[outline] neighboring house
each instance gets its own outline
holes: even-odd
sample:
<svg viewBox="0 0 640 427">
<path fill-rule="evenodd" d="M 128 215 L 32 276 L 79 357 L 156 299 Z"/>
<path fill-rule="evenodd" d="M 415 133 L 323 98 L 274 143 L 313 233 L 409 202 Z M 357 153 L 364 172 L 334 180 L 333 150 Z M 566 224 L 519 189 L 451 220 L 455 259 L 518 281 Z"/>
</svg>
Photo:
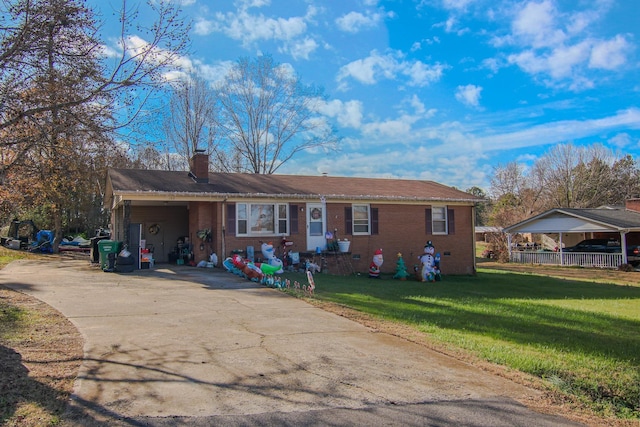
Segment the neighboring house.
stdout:
<svg viewBox="0 0 640 427">
<path fill-rule="evenodd" d="M 104 205 L 111 210 L 112 239 L 127 243 L 134 253 L 141 238 L 154 249 L 155 262 L 173 262 L 178 240 L 188 236 L 194 247 L 195 261 L 205 260 L 214 251 L 220 260 L 251 245 L 259 256 L 261 242 L 272 242 L 279 255 L 279 244 L 283 237 L 293 242 L 292 251 L 300 252 L 301 257 L 317 257 L 316 248 L 327 249 L 327 232 L 342 240 L 350 240 L 348 258 L 356 272 L 367 272 L 374 252 L 381 247 L 384 257 L 383 272 L 395 272 L 397 254 L 401 252 L 408 267 L 416 264 L 427 241 L 431 241 L 441 256 L 442 274 L 471 274 L 475 273 L 474 207 L 481 199 L 467 193 L 430 181 L 319 176 L 272 175 L 208 172 L 209 160 L 207 154 L 197 153 L 191 161 L 191 172 L 121 169 L 109 169 Z M 201 240 L 204 230 L 209 230 L 211 234 Z"/>
<path fill-rule="evenodd" d="M 491 236 L 495 236 L 499 235 L 503 233 L 502 227 L 488 226 L 475 226 L 475 240 L 478 242 L 488 242 L 491 240 Z"/>
<path fill-rule="evenodd" d="M 562 248 L 572 246 L 582 240 L 589 239 L 611 239 L 620 242 L 620 248 L 626 248 L 631 245 L 640 245 L 640 199 L 629 199 L 623 207 L 606 207 L 587 209 L 565 208 L 558 208 L 550 210 L 503 229 L 510 236 L 521 233 L 530 233 L 557 236 L 557 252 L 528 252 L 512 251 L 510 258 L 512 262 L 543 264 L 596 266 L 614 268 L 622 264 L 628 264 L 628 255 L 625 250 L 617 254 L 598 254 L 588 255 L 582 254 L 578 256 L 573 253 L 563 252 Z"/>
</svg>

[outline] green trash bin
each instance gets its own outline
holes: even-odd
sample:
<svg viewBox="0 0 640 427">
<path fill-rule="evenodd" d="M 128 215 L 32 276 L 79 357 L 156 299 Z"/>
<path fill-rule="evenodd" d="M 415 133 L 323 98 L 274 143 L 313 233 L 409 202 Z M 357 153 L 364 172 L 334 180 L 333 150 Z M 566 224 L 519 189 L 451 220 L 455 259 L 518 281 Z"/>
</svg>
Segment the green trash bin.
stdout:
<svg viewBox="0 0 640 427">
<path fill-rule="evenodd" d="M 120 252 L 120 242 L 111 240 L 100 240 L 98 243 L 98 247 L 100 256 L 100 260 L 101 270 L 107 268 L 109 263 L 108 258 L 109 253 L 117 254 L 115 256 Z"/>
</svg>

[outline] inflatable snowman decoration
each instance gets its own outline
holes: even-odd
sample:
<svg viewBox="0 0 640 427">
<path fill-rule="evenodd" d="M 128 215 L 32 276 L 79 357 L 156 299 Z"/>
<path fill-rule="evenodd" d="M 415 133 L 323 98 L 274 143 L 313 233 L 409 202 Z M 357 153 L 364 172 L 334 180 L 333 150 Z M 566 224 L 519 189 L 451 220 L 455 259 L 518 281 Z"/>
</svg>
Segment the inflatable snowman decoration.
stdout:
<svg viewBox="0 0 640 427">
<path fill-rule="evenodd" d="M 441 279 L 439 267 L 439 254 L 435 254 L 435 249 L 431 241 L 428 241 L 424 248 L 423 254 L 418 257 L 422 265 L 421 276 L 421 281 L 426 282 L 433 282 Z"/>
</svg>

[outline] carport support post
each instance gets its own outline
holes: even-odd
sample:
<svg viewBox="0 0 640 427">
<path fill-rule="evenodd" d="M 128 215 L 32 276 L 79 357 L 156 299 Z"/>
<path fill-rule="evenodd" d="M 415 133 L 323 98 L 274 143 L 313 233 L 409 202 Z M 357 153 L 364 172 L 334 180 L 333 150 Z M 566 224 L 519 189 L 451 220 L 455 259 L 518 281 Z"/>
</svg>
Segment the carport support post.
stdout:
<svg viewBox="0 0 640 427">
<path fill-rule="evenodd" d="M 627 244 L 626 243 L 626 235 L 628 232 L 628 230 L 621 230 L 620 233 L 621 238 L 620 241 L 621 241 L 622 259 L 623 264 L 628 264 Z"/>
<path fill-rule="evenodd" d="M 129 243 L 129 231 L 131 220 L 131 201 L 125 199 L 123 209 L 123 244 L 122 248 L 128 247 Z"/>
</svg>

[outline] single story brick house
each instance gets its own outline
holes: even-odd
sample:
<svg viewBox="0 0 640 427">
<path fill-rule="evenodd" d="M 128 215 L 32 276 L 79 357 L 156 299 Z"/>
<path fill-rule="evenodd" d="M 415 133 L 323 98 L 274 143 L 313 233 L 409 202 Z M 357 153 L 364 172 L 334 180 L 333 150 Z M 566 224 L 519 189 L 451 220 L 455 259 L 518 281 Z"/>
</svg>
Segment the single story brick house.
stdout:
<svg viewBox="0 0 640 427">
<path fill-rule="evenodd" d="M 381 272 L 395 272 L 398 252 L 402 254 L 408 269 L 417 263 L 427 241 L 431 241 L 441 256 L 441 270 L 443 274 L 474 274 L 475 268 L 474 209 L 480 198 L 459 190 L 431 181 L 320 176 L 270 175 L 235 173 L 213 173 L 208 171 L 209 160 L 206 154 L 197 152 L 191 160 L 191 171 L 109 169 L 107 178 L 105 206 L 111 210 L 112 239 L 125 242 L 133 253 L 138 253 L 139 241 L 152 248 L 155 263 L 172 262 L 179 241 L 188 236 L 192 244 L 195 261 L 206 260 L 212 251 L 221 259 L 252 246 L 259 255 L 261 242 L 272 242 L 278 255 L 278 247 L 283 237 L 294 243 L 289 249 L 305 256 L 319 256 L 318 249 L 329 258 L 337 255 L 326 250 L 329 238 L 351 241 L 347 257 L 355 272 L 367 272 L 374 252 L 381 248 L 385 257 Z"/>
</svg>

